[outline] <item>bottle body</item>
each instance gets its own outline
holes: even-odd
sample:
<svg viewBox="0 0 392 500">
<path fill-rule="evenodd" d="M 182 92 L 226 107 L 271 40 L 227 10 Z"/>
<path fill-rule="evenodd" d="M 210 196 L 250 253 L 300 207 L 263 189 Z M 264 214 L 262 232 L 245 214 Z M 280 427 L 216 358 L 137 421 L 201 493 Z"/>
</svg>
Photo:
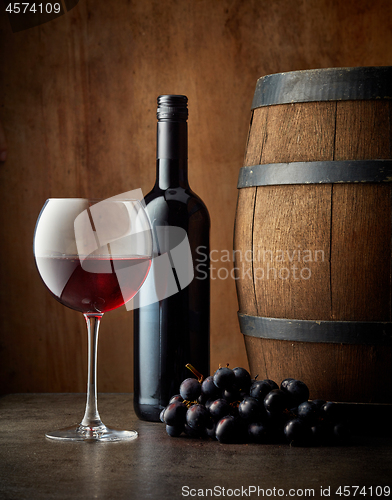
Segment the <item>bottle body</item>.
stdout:
<svg viewBox="0 0 392 500">
<path fill-rule="evenodd" d="M 191 254 L 194 277 L 190 283 L 182 283 L 176 273 L 176 260 L 173 252 L 168 252 L 179 292 L 162 299 L 134 309 L 134 406 L 137 416 L 142 420 L 158 421 L 161 410 L 167 405 L 171 396 L 178 393 L 181 382 L 191 374 L 185 366 L 189 362 L 205 375 L 209 374 L 210 281 L 209 268 L 209 237 L 210 221 L 208 211 L 204 203 L 190 188 L 187 181 L 186 136 L 186 123 L 176 123 L 173 127 L 164 125 L 161 129 L 158 121 L 157 176 L 157 180 L 153 189 L 145 198 L 146 210 L 152 224 L 154 239 L 154 255 L 158 256 L 162 254 L 157 231 L 162 227 L 181 228 L 187 235 Z M 162 276 L 154 269 L 154 259 L 149 276 L 149 286 L 140 288 L 139 299 L 141 303 L 147 303 L 151 287 L 160 288 Z M 179 158 L 167 158 L 167 156 L 179 156 Z"/>
</svg>

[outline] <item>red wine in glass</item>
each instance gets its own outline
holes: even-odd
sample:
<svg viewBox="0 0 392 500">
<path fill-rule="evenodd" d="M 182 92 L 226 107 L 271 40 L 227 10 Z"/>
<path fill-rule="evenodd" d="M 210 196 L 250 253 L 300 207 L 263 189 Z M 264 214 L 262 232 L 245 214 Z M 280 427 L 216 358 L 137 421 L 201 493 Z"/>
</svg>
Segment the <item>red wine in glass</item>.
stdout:
<svg viewBox="0 0 392 500">
<path fill-rule="evenodd" d="M 37 266 L 49 290 L 58 301 L 69 308 L 85 313 L 99 312 L 104 313 L 120 307 L 133 298 L 145 280 L 149 271 L 151 263 L 151 257 L 120 257 L 112 256 L 108 257 L 52 256 L 50 257 L 37 257 Z"/>
</svg>

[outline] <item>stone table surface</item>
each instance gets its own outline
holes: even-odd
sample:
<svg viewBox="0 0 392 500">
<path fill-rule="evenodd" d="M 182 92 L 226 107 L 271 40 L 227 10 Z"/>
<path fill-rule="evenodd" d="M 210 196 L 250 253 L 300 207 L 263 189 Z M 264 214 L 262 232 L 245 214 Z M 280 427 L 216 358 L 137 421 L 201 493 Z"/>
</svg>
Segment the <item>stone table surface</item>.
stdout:
<svg viewBox="0 0 392 500">
<path fill-rule="evenodd" d="M 354 436 L 351 446 L 339 447 L 300 448 L 287 445 L 258 445 L 254 444 L 224 445 L 212 440 L 194 440 L 186 437 L 174 438 L 167 436 L 163 424 L 140 421 L 134 414 L 131 394 L 100 394 L 98 400 L 102 420 L 110 427 L 138 430 L 139 438 L 126 443 L 56 442 L 44 437 L 44 432 L 79 423 L 84 410 L 85 394 L 13 394 L 0 397 L 0 499 L 136 499 L 225 498 L 276 498 L 284 496 L 294 498 L 345 498 L 335 492 L 346 485 L 346 498 L 387 498 L 386 489 L 380 497 L 380 487 L 392 486 L 392 437 Z M 365 487 L 366 496 L 355 493 L 353 486 Z"/>
</svg>

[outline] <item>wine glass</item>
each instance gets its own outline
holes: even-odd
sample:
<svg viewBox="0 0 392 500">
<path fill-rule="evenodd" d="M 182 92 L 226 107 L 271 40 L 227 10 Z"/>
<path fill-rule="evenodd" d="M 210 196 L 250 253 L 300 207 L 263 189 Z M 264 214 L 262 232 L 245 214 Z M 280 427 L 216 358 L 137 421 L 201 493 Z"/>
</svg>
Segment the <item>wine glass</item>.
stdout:
<svg viewBox="0 0 392 500">
<path fill-rule="evenodd" d="M 83 314 L 86 320 L 88 336 L 88 367 L 87 400 L 84 417 L 79 425 L 45 434 L 49 438 L 59 440 L 76 440 L 114 441 L 135 439 L 138 432 L 112 429 L 105 426 L 100 419 L 97 406 L 97 347 L 99 326 L 103 314 L 121 306 L 132 299 L 144 282 L 150 269 L 152 254 L 152 234 L 149 219 L 140 201 L 135 199 L 119 199 L 115 197 L 104 200 L 72 199 L 48 199 L 43 206 L 37 221 L 34 238 L 34 255 L 40 276 L 52 295 L 62 304 Z"/>
</svg>

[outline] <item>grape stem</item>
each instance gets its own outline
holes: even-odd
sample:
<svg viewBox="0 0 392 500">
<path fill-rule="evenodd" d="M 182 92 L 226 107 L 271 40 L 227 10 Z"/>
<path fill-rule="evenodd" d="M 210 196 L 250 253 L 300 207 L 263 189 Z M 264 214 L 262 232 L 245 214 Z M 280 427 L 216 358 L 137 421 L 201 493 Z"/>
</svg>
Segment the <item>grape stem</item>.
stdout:
<svg viewBox="0 0 392 500">
<path fill-rule="evenodd" d="M 187 408 L 189 408 L 193 405 L 199 403 L 195 400 L 196 401 L 184 400 L 181 402 L 187 406 Z"/>
<path fill-rule="evenodd" d="M 186 364 L 186 368 L 188 368 L 197 378 L 199 383 L 201 383 L 202 382 L 204 378 L 202 374 L 195 368 L 190 364 Z"/>
</svg>

